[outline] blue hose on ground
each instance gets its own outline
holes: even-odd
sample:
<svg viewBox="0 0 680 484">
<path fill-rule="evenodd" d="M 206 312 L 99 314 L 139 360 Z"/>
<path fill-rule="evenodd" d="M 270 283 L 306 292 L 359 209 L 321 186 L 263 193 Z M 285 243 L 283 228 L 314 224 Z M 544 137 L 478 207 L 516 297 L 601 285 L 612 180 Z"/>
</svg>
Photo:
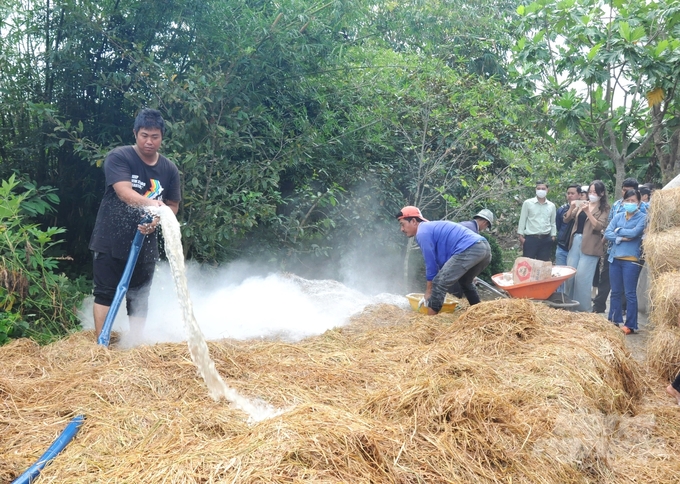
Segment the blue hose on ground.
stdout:
<svg viewBox="0 0 680 484">
<path fill-rule="evenodd" d="M 82 415 L 75 416 L 54 442 L 38 460 L 35 464 L 28 468 L 25 472 L 12 482 L 12 484 L 29 484 L 35 481 L 39 477 L 40 473 L 47 463 L 48 463 L 58 455 L 75 436 L 78 432 L 84 421 L 85 417 Z"/>
<path fill-rule="evenodd" d="M 128 259 L 120 281 L 117 287 L 111 306 L 110 306 L 100 334 L 98 338 L 98 344 L 108 347 L 110 340 L 110 333 L 119 308 L 122 301 L 126 294 L 129 287 L 129 283 L 136 264 L 141 247 L 145 237 L 138 229 L 133 240 Z M 139 224 L 151 223 L 154 218 L 150 215 L 146 215 Z"/>
</svg>

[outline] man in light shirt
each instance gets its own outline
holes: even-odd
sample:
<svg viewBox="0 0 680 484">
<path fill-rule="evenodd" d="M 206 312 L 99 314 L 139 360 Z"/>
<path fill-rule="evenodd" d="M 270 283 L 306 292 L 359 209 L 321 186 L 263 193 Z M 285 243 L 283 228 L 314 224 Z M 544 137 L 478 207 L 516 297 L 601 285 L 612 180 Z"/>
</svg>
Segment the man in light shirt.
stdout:
<svg viewBox="0 0 680 484">
<path fill-rule="evenodd" d="M 547 200 L 548 186 L 545 182 L 536 182 L 536 197 L 524 201 L 521 212 L 518 228 L 519 239 L 523 250 L 523 257 L 546 261 L 550 261 L 557 232 L 555 220 L 556 216 L 556 209 L 555 204 Z"/>
</svg>

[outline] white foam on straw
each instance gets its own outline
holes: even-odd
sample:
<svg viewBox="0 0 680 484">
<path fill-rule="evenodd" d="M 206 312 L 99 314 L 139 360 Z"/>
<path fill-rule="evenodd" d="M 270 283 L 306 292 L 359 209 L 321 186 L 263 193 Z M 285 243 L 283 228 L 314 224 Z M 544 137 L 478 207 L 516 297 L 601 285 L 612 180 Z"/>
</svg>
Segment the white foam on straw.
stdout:
<svg viewBox="0 0 680 484">
<path fill-rule="evenodd" d="M 331 280 L 308 280 L 289 274 L 243 277 L 254 270 L 253 266 L 236 264 L 208 275 L 195 264 L 185 268 L 179 224 L 169 207 L 161 210 L 161 223 L 169 263 L 158 264 L 152 285 L 146 326 L 141 340 L 134 340 L 129 328 L 128 320 L 124 306 L 119 310 L 113 329 L 122 333 L 121 345 L 126 347 L 159 342 L 188 342 L 192 358 L 197 365 L 213 398 L 223 397 L 248 414 L 251 421 L 266 419 L 277 414 L 277 410 L 263 402 L 253 402 L 239 395 L 224 383 L 209 356 L 205 340 L 224 339 L 281 338 L 294 341 L 322 333 L 329 329 L 347 324 L 351 316 L 360 312 L 368 305 L 382 302 L 408 308 L 408 302 L 404 296 L 389 294 L 369 296 Z M 91 306 L 92 302 L 90 298 L 81 309 L 82 326 L 87 329 L 93 327 Z"/>
</svg>

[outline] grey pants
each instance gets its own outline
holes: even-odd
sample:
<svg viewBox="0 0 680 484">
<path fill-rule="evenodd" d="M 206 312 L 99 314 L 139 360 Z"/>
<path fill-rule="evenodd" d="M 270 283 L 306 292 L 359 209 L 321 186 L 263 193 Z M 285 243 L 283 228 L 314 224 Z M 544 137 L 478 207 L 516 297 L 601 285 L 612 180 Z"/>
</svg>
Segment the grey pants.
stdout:
<svg viewBox="0 0 680 484">
<path fill-rule="evenodd" d="M 444 265 L 432 281 L 432 292 L 428 304 L 430 308 L 437 312 L 441 310 L 447 292 L 452 292 L 455 282 L 459 283 L 470 305 L 479 303 L 480 299 L 473 281 L 488 265 L 491 260 L 491 249 L 486 239 L 482 239 L 464 251 L 451 257 Z"/>
</svg>

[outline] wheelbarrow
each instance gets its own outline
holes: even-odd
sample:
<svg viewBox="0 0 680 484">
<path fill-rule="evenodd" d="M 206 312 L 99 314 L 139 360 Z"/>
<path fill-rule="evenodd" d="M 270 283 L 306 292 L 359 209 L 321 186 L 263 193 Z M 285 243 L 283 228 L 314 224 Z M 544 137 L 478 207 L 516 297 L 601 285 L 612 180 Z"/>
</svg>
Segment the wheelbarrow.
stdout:
<svg viewBox="0 0 680 484">
<path fill-rule="evenodd" d="M 578 306 L 578 302 L 567 299 L 563 294 L 559 293 L 553 296 L 558 287 L 576 274 L 576 269 L 569 266 L 553 266 L 551 278 L 543 280 L 526 282 L 514 284 L 513 281 L 512 273 L 500 273 L 492 276 L 492 280 L 497 287 L 507 293 L 510 298 L 517 298 L 530 299 L 546 303 L 548 305 L 555 308 L 568 309 Z"/>
</svg>

